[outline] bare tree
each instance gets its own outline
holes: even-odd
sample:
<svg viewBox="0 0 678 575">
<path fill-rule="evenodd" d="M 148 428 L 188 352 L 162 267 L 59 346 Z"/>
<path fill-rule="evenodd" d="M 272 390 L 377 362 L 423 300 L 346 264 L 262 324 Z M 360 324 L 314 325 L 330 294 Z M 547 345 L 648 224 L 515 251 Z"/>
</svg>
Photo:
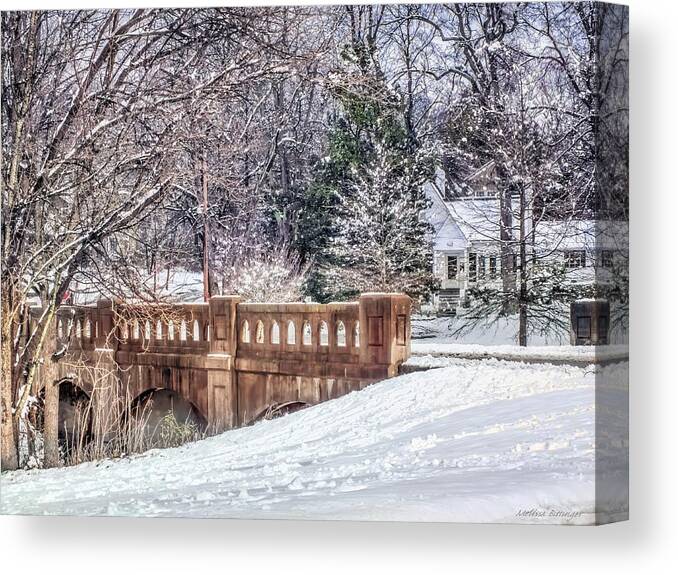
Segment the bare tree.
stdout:
<svg viewBox="0 0 678 575">
<path fill-rule="evenodd" d="M 15 422 L 29 396 L 38 363 L 43 360 L 50 324 L 72 281 L 83 267 L 107 265 L 90 256 L 114 234 L 136 234 L 144 217 L 158 205 L 183 172 L 179 134 L 189 129 L 197 141 L 203 127 L 184 114 L 188 102 L 209 104 L 210 100 L 275 71 L 280 61 L 261 57 L 268 41 L 270 9 L 261 13 L 227 10 L 135 10 L 2 13 L 3 82 L 2 307 L 2 467 L 17 467 Z M 28 303 L 38 301 L 43 311 L 31 334 L 21 334 Z M 231 42 L 231 56 L 215 64 L 208 47 Z M 195 71 L 208 61 L 207 74 L 196 79 Z"/>
</svg>

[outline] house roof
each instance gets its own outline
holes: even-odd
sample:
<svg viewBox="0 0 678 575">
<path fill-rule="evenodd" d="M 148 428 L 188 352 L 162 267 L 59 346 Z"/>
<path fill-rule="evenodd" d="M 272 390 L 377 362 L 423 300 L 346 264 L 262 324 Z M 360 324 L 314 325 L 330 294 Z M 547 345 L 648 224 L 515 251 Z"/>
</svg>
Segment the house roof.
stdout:
<svg viewBox="0 0 678 575">
<path fill-rule="evenodd" d="M 535 231 L 535 246 L 539 251 L 579 249 L 590 251 L 595 249 L 614 250 L 628 250 L 628 222 L 605 220 L 578 220 L 556 221 L 550 220 L 537 223 Z"/>
<path fill-rule="evenodd" d="M 495 199 L 485 199 L 465 198 L 445 202 L 448 211 L 460 229 L 467 241 L 471 242 L 488 241 L 495 241 L 499 239 L 500 219 L 500 210 L 499 201 Z"/>
<path fill-rule="evenodd" d="M 445 201 L 441 186 L 442 173 L 437 175 L 437 182 L 427 186 L 427 194 L 432 201 L 427 218 L 436 230 L 434 237 L 436 249 L 464 248 L 471 243 L 498 241 L 500 228 L 500 201 L 495 198 L 464 197 Z M 600 220 L 543 220 L 536 224 L 534 241 L 536 249 L 542 252 L 554 250 L 579 249 L 604 249 L 619 250 L 628 245 L 628 222 Z M 519 231 L 518 217 L 514 217 L 513 236 L 517 238 Z M 532 228 L 531 222 L 528 222 L 527 230 L 528 234 Z"/>
</svg>

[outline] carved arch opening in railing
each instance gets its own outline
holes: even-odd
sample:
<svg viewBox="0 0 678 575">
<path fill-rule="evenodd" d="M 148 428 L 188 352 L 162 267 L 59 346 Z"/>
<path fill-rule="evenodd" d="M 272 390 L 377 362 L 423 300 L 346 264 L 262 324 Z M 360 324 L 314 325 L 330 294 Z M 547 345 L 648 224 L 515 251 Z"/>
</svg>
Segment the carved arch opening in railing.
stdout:
<svg viewBox="0 0 678 575">
<path fill-rule="evenodd" d="M 240 332 L 241 332 L 240 336 L 240 340 L 244 343 L 250 343 L 250 329 L 248 320 L 245 319 L 242 323 Z"/>
<path fill-rule="evenodd" d="M 126 342 L 129 338 L 129 325 L 127 321 L 126 320 L 122 320 L 119 327 L 119 336 L 121 341 Z"/>
<path fill-rule="evenodd" d="M 329 331 L 327 323 L 323 320 L 321 320 L 319 326 L 319 345 L 323 347 L 329 346 Z"/>
<path fill-rule="evenodd" d="M 346 347 L 346 330 L 345 325 L 343 321 L 339 320 L 336 325 L 336 331 L 335 335 L 336 341 L 336 345 L 339 347 Z"/>
<path fill-rule="evenodd" d="M 265 334 L 264 325 L 262 321 L 258 320 L 255 327 L 255 341 L 257 344 L 261 344 L 265 343 Z"/>
<path fill-rule="evenodd" d="M 305 320 L 302 327 L 302 344 L 306 346 L 312 345 L 312 330 L 311 325 L 309 321 Z"/>
<path fill-rule="evenodd" d="M 270 334 L 270 343 L 274 345 L 280 345 L 280 327 L 277 321 L 273 320 L 271 327 Z"/>
</svg>

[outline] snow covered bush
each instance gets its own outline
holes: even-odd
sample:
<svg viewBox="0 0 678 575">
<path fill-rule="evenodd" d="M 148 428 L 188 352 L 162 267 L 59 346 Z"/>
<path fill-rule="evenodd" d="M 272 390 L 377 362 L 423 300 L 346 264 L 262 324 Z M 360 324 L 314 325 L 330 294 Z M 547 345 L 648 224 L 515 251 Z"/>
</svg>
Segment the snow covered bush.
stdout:
<svg viewBox="0 0 678 575">
<path fill-rule="evenodd" d="M 303 289 L 308 273 L 309 266 L 301 263 L 300 258 L 289 249 L 283 246 L 268 251 L 262 247 L 253 254 L 234 264 L 224 272 L 222 288 L 224 294 L 235 294 L 241 296 L 244 301 L 265 302 L 281 302 L 298 301 L 302 299 Z"/>
</svg>

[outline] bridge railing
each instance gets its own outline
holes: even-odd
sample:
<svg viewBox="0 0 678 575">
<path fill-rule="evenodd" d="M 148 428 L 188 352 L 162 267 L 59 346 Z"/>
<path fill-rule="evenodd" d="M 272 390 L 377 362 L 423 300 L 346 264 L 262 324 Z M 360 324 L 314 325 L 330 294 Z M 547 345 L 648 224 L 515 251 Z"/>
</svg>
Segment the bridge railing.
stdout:
<svg viewBox="0 0 678 575">
<path fill-rule="evenodd" d="M 311 303 L 241 303 L 237 296 L 219 296 L 211 298 L 209 302 L 155 306 L 137 306 L 101 300 L 94 306 L 62 306 L 57 313 L 57 337 L 81 350 L 107 349 L 117 351 L 180 354 L 227 354 L 242 360 L 280 360 L 385 366 L 396 366 L 410 355 L 410 300 L 405 294 L 361 294 L 359 301 L 323 304 Z"/>
<path fill-rule="evenodd" d="M 239 304 L 237 308 L 238 328 L 237 348 L 239 357 L 279 357 L 308 354 L 342 356 L 343 361 L 358 361 L 360 354 L 360 331 L 359 302 L 321 304 L 288 303 L 276 304 L 248 303 Z"/>
<path fill-rule="evenodd" d="M 142 312 L 131 306 L 119 306 L 116 311 L 116 339 L 119 350 L 126 351 L 183 354 L 207 353 L 209 349 L 210 332 L 208 304 L 178 304 L 170 306 L 145 307 Z"/>
<path fill-rule="evenodd" d="M 100 300 L 96 306 L 61 306 L 57 312 L 57 339 L 83 351 L 98 349 L 144 352 L 192 353 L 209 351 L 210 328 L 208 304 L 179 304 L 168 306 L 143 306 L 114 303 L 109 300 Z"/>
<path fill-rule="evenodd" d="M 394 375 L 397 371 L 397 366 L 410 356 L 410 298 L 402 294 L 362 294 L 357 302 L 320 304 L 287 303 L 277 304 L 241 303 L 236 305 L 236 338 L 234 343 L 237 369 L 248 371 L 277 371 L 325 373 L 329 376 L 340 376 L 367 380 Z M 328 367 L 327 369 L 313 370 L 300 369 L 300 363 Z M 288 368 L 284 367 L 280 362 L 287 362 Z"/>
</svg>

